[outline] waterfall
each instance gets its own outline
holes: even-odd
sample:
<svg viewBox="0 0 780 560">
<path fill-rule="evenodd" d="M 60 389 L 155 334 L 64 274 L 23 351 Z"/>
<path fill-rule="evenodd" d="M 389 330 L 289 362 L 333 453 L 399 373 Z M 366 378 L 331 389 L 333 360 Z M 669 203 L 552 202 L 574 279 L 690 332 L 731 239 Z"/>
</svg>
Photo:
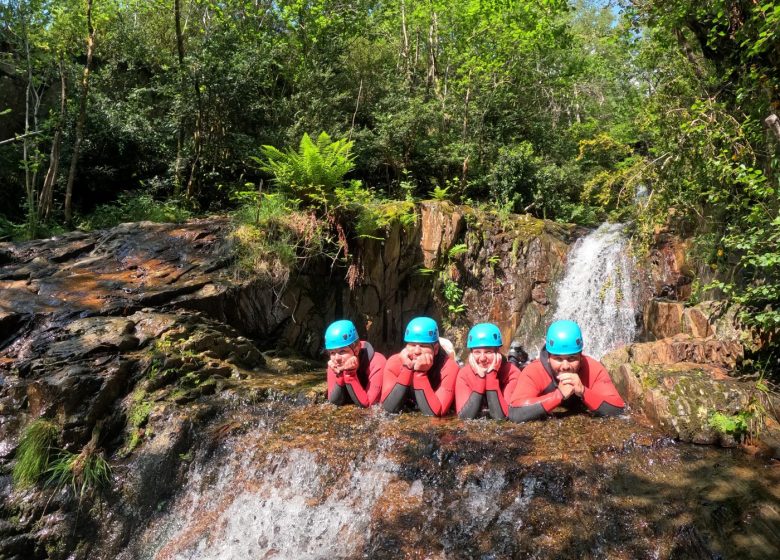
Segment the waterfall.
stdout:
<svg viewBox="0 0 780 560">
<path fill-rule="evenodd" d="M 315 452 L 293 449 L 264 460 L 251 452 L 244 452 L 195 470 L 184 492 L 171 512 L 146 538 L 145 551 L 129 553 L 127 559 L 131 556 L 160 560 L 243 560 L 249 558 L 279 559 L 290 558 L 309 559 L 346 557 L 364 545 L 372 509 L 384 489 L 388 476 L 398 467 L 379 454 L 360 466 L 350 466 L 340 473 L 318 462 Z"/>
<path fill-rule="evenodd" d="M 629 252 L 626 238 L 623 234 L 624 225 L 605 223 L 592 233 L 576 242 L 570 252 L 565 276 L 557 288 L 557 306 L 552 320 L 568 319 L 577 321 L 583 332 L 585 353 L 598 359 L 613 349 L 633 341 L 636 331 L 636 305 L 632 286 L 633 260 Z"/>
</svg>

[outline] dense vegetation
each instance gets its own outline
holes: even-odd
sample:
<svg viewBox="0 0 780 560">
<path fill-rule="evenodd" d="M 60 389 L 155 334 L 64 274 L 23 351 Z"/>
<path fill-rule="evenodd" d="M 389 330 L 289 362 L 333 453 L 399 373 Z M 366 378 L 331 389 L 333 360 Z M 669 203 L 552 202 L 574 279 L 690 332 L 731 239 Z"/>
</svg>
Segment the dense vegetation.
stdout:
<svg viewBox="0 0 780 560">
<path fill-rule="evenodd" d="M 749 318 L 767 331 L 780 327 L 780 221 L 777 201 L 780 125 L 774 116 L 780 102 L 780 5 L 767 1 L 638 0 L 621 4 L 581 0 L 402 0 L 397 2 L 312 0 L 6 0 L 0 5 L 0 236 L 39 236 L 67 226 L 98 227 L 129 218 L 179 219 L 195 212 L 217 211 L 249 203 L 254 222 L 269 224 L 268 209 L 308 208 L 338 225 L 340 216 L 359 214 L 357 231 L 382 225 L 389 202 L 435 196 L 553 219 L 592 225 L 608 217 L 633 220 L 638 238 L 647 243 L 661 227 L 695 237 L 702 285 L 712 281 L 751 311 Z M 329 232 L 338 241 L 351 234 L 334 226 Z M 354 209 L 374 205 L 368 216 Z"/>
</svg>

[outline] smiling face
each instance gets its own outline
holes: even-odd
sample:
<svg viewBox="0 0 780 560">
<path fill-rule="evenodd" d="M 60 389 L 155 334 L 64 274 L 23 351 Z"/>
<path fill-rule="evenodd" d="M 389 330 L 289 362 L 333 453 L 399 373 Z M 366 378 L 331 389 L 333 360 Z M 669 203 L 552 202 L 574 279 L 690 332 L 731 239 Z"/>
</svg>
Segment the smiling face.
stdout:
<svg viewBox="0 0 780 560">
<path fill-rule="evenodd" d="M 351 345 L 340 348 L 327 351 L 330 359 L 335 366 L 340 367 L 345 363 L 347 359 L 351 357 L 356 355 L 355 344 Z"/>
<path fill-rule="evenodd" d="M 473 348 L 471 351 L 471 355 L 476 363 L 482 368 L 486 368 L 492 365 L 496 355 L 497 349 L 490 347 L 485 347 L 483 348 Z"/>
<path fill-rule="evenodd" d="M 552 369 L 555 374 L 566 373 L 579 373 L 582 356 L 581 352 L 576 354 L 566 355 L 549 354 L 549 362 Z"/>
</svg>

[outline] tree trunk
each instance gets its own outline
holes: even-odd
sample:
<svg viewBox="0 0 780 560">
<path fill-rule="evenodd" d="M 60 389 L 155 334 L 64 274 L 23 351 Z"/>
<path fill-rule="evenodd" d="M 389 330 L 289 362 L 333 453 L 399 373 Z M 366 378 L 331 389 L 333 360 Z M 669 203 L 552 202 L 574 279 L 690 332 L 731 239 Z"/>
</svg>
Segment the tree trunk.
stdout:
<svg viewBox="0 0 780 560">
<path fill-rule="evenodd" d="M 402 51 L 401 55 L 403 59 L 404 67 L 404 74 L 407 85 L 410 85 L 412 80 L 412 75 L 410 57 L 409 38 L 408 34 L 406 18 L 405 1 L 402 0 L 401 5 L 401 20 L 403 41 L 402 46 Z"/>
<path fill-rule="evenodd" d="M 53 193 L 56 182 L 58 170 L 60 153 L 62 130 L 65 121 L 67 96 L 66 89 L 66 81 L 63 61 L 60 59 L 61 97 L 61 103 L 59 116 L 52 142 L 49 164 L 39 199 L 38 208 L 38 216 L 40 220 L 45 220 L 49 218 L 51 213 L 53 201 Z"/>
<path fill-rule="evenodd" d="M 95 37 L 96 33 L 92 20 L 92 12 L 93 0 L 87 0 L 87 20 L 88 30 L 86 60 L 81 83 L 82 89 L 76 126 L 73 150 L 70 165 L 66 187 L 65 202 L 64 211 L 66 223 L 70 224 L 72 220 L 72 202 L 73 188 L 80 148 L 83 136 L 83 132 L 86 119 L 86 113 L 89 88 L 89 81 L 95 44 Z"/>
<path fill-rule="evenodd" d="M 184 59 L 184 45 L 181 21 L 181 5 L 180 0 L 174 0 L 174 13 L 177 50 L 181 89 L 182 95 L 187 86 Z M 177 135 L 177 149 L 174 174 L 174 185 L 178 194 L 181 186 L 181 172 L 183 164 L 183 157 L 182 153 L 184 144 L 185 128 L 185 117 L 183 111 L 180 116 Z"/>
</svg>

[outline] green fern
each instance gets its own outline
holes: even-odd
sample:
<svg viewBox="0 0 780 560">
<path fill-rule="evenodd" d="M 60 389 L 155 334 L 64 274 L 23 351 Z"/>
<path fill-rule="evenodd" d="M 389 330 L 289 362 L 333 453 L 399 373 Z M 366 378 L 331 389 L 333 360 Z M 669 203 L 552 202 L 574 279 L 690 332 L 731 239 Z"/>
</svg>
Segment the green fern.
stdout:
<svg viewBox="0 0 780 560">
<path fill-rule="evenodd" d="M 262 146 L 261 151 L 262 157 L 253 158 L 260 166 L 262 170 L 272 175 L 274 183 L 281 189 L 288 190 L 308 204 L 325 209 L 334 205 L 336 189 L 343 186 L 345 176 L 354 168 L 354 159 L 350 153 L 354 142 L 343 139 L 333 141 L 327 133 L 322 132 L 314 142 L 308 134 L 302 136 L 297 152 L 290 148 L 283 151 L 269 145 Z"/>
</svg>

